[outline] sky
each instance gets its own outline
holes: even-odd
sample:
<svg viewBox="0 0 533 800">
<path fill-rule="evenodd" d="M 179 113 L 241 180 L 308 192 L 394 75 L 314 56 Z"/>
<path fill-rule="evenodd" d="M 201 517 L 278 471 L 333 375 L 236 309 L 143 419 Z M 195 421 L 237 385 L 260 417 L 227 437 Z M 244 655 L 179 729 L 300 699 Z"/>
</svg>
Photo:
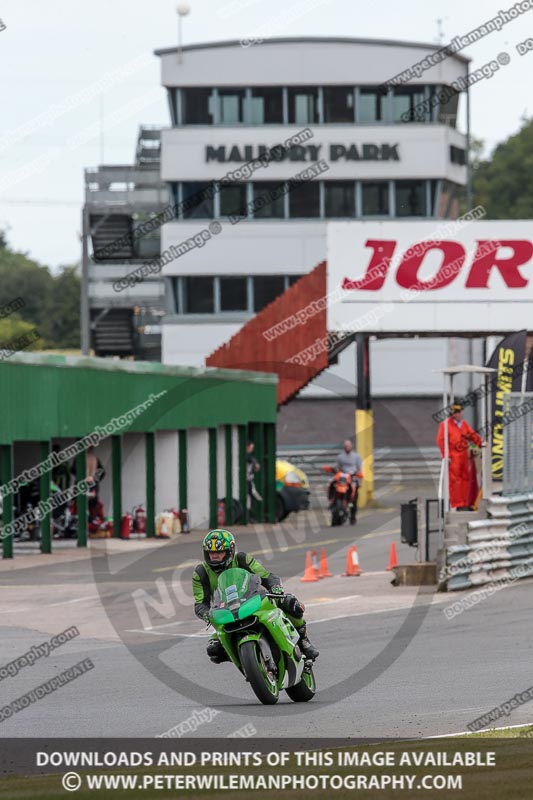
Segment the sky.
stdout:
<svg viewBox="0 0 533 800">
<path fill-rule="evenodd" d="M 104 163 L 132 164 L 139 124 L 170 125 L 166 94 L 160 85 L 160 60 L 152 51 L 177 44 L 176 0 L 23 0 L 4 0 L 0 9 L 0 53 L 3 57 L 0 85 L 2 114 L 0 125 L 0 228 L 6 229 L 9 245 L 53 269 L 79 262 L 84 168 Z M 464 34 L 515 4 L 506 0 L 483 0 L 483 4 L 453 0 L 383 0 L 379 4 L 348 0 L 190 0 L 191 12 L 183 21 L 184 44 L 258 36 L 268 30 L 273 36 L 347 36 L 431 42 L 450 41 L 454 36 Z M 516 49 L 533 31 L 533 8 L 463 51 L 472 61 L 471 70 L 507 52 L 511 63 L 471 88 L 472 134 L 485 141 L 485 154 L 520 128 L 523 116 L 533 115 L 533 50 L 520 57 Z"/>
</svg>

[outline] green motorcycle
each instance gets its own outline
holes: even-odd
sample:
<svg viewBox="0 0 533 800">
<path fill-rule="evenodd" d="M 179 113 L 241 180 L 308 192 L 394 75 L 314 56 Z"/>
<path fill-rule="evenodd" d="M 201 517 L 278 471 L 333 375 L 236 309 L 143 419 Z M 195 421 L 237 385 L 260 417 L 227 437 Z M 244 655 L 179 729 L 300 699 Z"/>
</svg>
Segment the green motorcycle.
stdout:
<svg viewBox="0 0 533 800">
<path fill-rule="evenodd" d="M 210 618 L 219 640 L 233 663 L 243 674 L 259 700 L 264 704 L 274 704 L 278 701 L 280 690 L 285 690 L 293 702 L 307 702 L 314 697 L 316 690 L 312 661 L 305 659 L 298 645 L 299 637 L 298 632 L 286 615 L 276 604 L 275 599 L 282 600 L 284 596 L 269 594 L 262 585 L 259 576 L 239 568 L 231 568 L 221 574 L 214 594 Z"/>
</svg>

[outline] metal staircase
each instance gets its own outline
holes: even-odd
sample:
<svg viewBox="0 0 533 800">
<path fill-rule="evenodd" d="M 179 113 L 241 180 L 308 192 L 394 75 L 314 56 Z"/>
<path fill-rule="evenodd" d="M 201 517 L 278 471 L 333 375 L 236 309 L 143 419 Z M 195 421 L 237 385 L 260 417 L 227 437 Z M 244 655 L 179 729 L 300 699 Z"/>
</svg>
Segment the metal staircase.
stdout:
<svg viewBox="0 0 533 800">
<path fill-rule="evenodd" d="M 110 308 L 96 317 L 93 321 L 93 344 L 96 356 L 103 357 L 117 355 L 123 357 L 134 355 L 133 314 L 133 310 L 128 308 Z"/>
<path fill-rule="evenodd" d="M 126 214 L 110 214 L 101 215 L 91 215 L 91 235 L 94 261 L 100 261 L 99 253 L 106 252 L 105 247 L 112 246 L 103 260 L 109 261 L 126 260 L 133 258 L 132 221 L 131 216 Z M 115 243 L 118 239 L 121 243 L 118 249 Z"/>
</svg>

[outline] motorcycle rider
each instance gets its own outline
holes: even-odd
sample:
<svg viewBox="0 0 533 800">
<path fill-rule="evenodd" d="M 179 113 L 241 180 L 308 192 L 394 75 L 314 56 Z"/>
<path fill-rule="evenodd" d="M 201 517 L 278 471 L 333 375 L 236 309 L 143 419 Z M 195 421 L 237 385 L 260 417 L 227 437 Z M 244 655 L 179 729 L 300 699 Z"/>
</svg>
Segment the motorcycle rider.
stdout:
<svg viewBox="0 0 533 800">
<path fill-rule="evenodd" d="M 239 567 L 260 576 L 262 585 L 271 593 L 286 596 L 278 603 L 300 634 L 299 646 L 306 658 L 314 660 L 320 655 L 307 636 L 307 627 L 303 616 L 305 607 L 294 595 L 285 593 L 281 583 L 281 579 L 270 572 L 259 562 L 251 556 L 243 552 L 236 553 L 236 544 L 234 536 L 228 530 L 216 529 L 209 532 L 205 537 L 202 544 L 204 561 L 195 568 L 192 578 L 195 614 L 201 619 L 208 623 L 212 596 L 216 588 L 219 574 L 229 568 Z M 217 637 L 212 637 L 208 643 L 207 654 L 214 663 L 221 663 L 230 659 Z"/>
<path fill-rule="evenodd" d="M 339 454 L 337 458 L 337 469 L 343 472 L 347 472 L 351 475 L 354 488 L 354 495 L 353 500 L 350 506 L 350 521 L 353 525 L 356 521 L 357 511 L 358 491 L 362 477 L 362 461 L 361 457 L 357 452 L 353 450 L 353 446 L 350 438 L 344 441 L 343 449 Z"/>
</svg>

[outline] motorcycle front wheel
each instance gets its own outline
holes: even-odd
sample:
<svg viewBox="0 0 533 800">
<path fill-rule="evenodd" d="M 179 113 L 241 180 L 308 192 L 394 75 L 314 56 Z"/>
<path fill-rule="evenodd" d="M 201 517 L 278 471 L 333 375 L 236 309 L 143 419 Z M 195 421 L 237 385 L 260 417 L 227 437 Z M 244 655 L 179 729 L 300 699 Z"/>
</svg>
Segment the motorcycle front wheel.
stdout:
<svg viewBox="0 0 533 800">
<path fill-rule="evenodd" d="M 332 526 L 338 526 L 342 524 L 343 520 L 343 516 L 342 501 L 337 498 L 334 503 L 331 513 Z"/>
<path fill-rule="evenodd" d="M 264 704 L 270 705 L 277 703 L 279 696 L 279 689 L 275 676 L 270 676 L 262 655 L 261 651 L 256 641 L 248 641 L 243 644 L 240 649 L 240 658 L 247 678 L 257 698 Z"/>
<path fill-rule="evenodd" d="M 308 670 L 305 670 L 299 683 L 286 689 L 286 693 L 293 702 L 307 702 L 315 696 L 316 690 L 316 684 L 312 667 Z"/>
</svg>

